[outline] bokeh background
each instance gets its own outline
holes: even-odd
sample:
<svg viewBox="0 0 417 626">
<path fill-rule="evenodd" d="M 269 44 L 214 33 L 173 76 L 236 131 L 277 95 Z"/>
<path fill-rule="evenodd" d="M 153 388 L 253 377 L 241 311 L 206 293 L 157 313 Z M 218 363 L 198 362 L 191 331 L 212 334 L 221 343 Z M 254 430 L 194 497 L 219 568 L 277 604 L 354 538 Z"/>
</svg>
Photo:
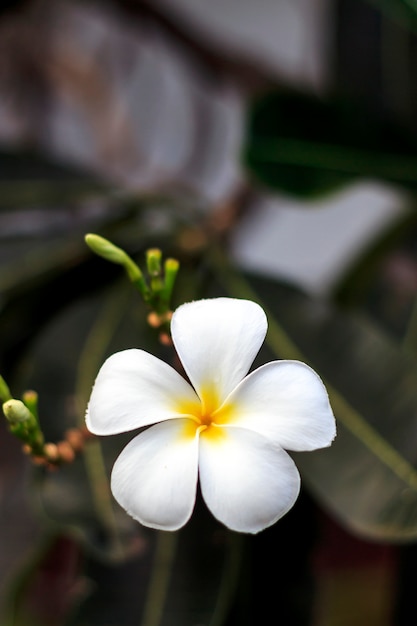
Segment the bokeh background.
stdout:
<svg viewBox="0 0 417 626">
<path fill-rule="evenodd" d="M 81 425 L 93 379 L 105 357 L 116 350 L 139 345 L 168 360 L 171 356 L 145 325 L 146 309 L 119 269 L 94 256 L 84 243 L 84 234 L 93 231 L 112 240 L 143 265 L 146 248 L 157 246 L 182 263 L 173 303 L 222 294 L 255 299 L 267 309 L 270 326 L 267 342 L 258 359 L 299 358 L 314 366 L 326 382 L 338 423 L 338 439 L 329 450 L 295 455 L 303 480 L 302 494 L 292 511 L 273 527 L 252 538 L 231 533 L 214 521 L 199 498 L 191 523 L 177 533 L 161 533 L 141 528 L 114 504 L 107 487 L 112 462 L 128 438 L 117 437 L 91 443 L 81 459 L 52 473 L 33 466 L 2 422 L 0 442 L 0 623 L 5 626 L 251 626 L 264 623 L 286 626 L 416 626 L 415 583 L 417 572 L 417 311 L 417 123 L 416 59 L 417 5 L 409 0 L 122 0 L 30 0 L 0 4 L 0 368 L 16 397 L 31 387 L 39 392 L 41 423 L 48 440 L 57 441 L 68 427 Z"/>
</svg>

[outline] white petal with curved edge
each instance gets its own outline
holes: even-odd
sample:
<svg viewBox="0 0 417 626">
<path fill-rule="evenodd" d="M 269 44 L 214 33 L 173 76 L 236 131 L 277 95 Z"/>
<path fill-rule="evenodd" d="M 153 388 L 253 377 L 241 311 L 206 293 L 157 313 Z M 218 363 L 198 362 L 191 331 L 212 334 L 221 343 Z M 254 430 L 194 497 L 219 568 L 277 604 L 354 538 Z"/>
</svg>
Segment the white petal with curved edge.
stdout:
<svg viewBox="0 0 417 626">
<path fill-rule="evenodd" d="M 191 402 L 196 400 L 196 394 L 190 385 L 178 372 L 161 360 L 142 350 L 132 349 L 113 354 L 106 360 L 99 372 L 92 391 L 86 416 L 87 428 L 96 435 L 109 435 L 128 431 L 161 421 L 179 417 L 174 408 L 178 405 L 178 400 Z"/>
<path fill-rule="evenodd" d="M 204 436 L 204 431 L 200 437 L 200 479 L 202 495 L 208 507 L 216 518 L 232 530 L 249 533 L 256 533 L 273 524 L 293 506 L 299 493 L 300 479 L 298 471 L 293 461 L 285 451 L 274 445 L 262 436 L 252 431 L 236 428 L 222 428 L 225 432 L 225 436 L 218 439 Z"/>
<path fill-rule="evenodd" d="M 307 365 L 298 361 L 274 361 L 259 368 L 246 377 L 227 399 L 234 407 L 235 421 L 229 425 L 253 430 L 263 435 L 286 449 L 297 451 L 306 451 L 329 446 L 336 435 L 335 420 L 330 406 L 327 392 L 319 376 Z"/>
<path fill-rule="evenodd" d="M 192 438 L 182 436 L 187 419 L 179 419 L 161 423 L 151 427 L 134 438 L 124 449 L 119 456 L 113 468 L 111 479 L 111 489 L 116 500 L 131 516 L 144 525 L 153 528 L 172 531 L 180 528 L 187 522 L 192 513 L 195 501 L 198 472 L 198 437 Z"/>
<path fill-rule="evenodd" d="M 267 321 L 263 309 L 254 302 L 229 298 L 218 298 L 197 301 L 181 305 L 174 313 L 171 324 L 172 337 L 176 349 L 193 386 L 199 394 L 208 387 L 214 387 L 221 401 L 225 398 L 247 373 L 265 338 L 267 327 Z"/>
</svg>

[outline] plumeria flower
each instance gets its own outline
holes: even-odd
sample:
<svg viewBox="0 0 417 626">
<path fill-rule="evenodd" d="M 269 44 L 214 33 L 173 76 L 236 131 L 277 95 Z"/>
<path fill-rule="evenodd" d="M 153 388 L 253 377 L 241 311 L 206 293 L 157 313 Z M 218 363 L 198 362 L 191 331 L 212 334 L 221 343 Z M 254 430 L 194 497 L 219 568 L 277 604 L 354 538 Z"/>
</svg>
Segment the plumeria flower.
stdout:
<svg viewBox="0 0 417 626">
<path fill-rule="evenodd" d="M 204 500 L 214 516 L 227 527 L 235 531 L 256 533 L 273 524 L 292 507 L 299 493 L 300 477 L 294 462 L 285 450 L 304 451 L 329 446 L 335 435 L 335 422 L 324 385 L 318 375 L 303 362 L 283 360 L 268 363 L 248 374 L 249 369 L 266 336 L 267 322 L 263 308 L 251 301 L 225 298 L 196 301 L 182 305 L 174 312 L 171 324 L 172 340 L 189 382 L 168 364 L 141 349 L 131 349 L 111 355 L 99 371 L 91 396 L 86 418 L 88 429 L 98 435 L 110 435 L 146 427 L 124 449 L 116 461 L 111 475 L 111 486 L 114 497 L 129 514 L 145 526 L 172 531 L 179 529 L 189 520 L 194 507 L 198 479 Z"/>
</svg>

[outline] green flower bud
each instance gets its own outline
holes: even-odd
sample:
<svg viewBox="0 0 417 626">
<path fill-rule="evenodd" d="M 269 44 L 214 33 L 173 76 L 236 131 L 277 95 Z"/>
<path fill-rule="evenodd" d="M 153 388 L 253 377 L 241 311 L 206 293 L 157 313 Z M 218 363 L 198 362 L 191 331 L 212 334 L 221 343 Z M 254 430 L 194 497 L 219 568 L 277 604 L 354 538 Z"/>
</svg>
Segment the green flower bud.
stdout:
<svg viewBox="0 0 417 626">
<path fill-rule="evenodd" d="M 90 249 L 99 256 L 113 263 L 118 264 L 123 266 L 131 282 L 135 284 L 145 299 L 149 296 L 149 291 L 140 269 L 134 261 L 120 248 L 116 246 L 108 240 L 96 234 L 86 234 L 85 240 Z"/>
<path fill-rule="evenodd" d="M 9 424 L 9 428 L 11 433 L 20 439 L 29 446 L 33 453 L 41 455 L 43 450 L 44 438 L 39 426 L 37 419 L 21 400 L 11 399 L 3 403 L 3 412 Z"/>
<path fill-rule="evenodd" d="M 113 244 L 108 240 L 98 235 L 94 234 L 88 234 L 84 237 L 87 244 L 93 252 L 111 262 L 124 265 L 125 256 L 126 256 L 124 251 Z"/>
<path fill-rule="evenodd" d="M 151 277 L 156 277 L 160 276 L 162 271 L 161 265 L 162 257 L 162 251 L 156 248 L 152 248 L 147 250 L 146 254 L 147 268 L 148 272 Z"/>
<path fill-rule="evenodd" d="M 175 282 L 179 269 L 179 262 L 175 259 L 169 258 L 165 260 L 164 269 L 164 284 L 161 293 L 161 298 L 168 306 L 170 302 Z"/>
<path fill-rule="evenodd" d="M 22 401 L 14 399 L 10 399 L 3 403 L 3 412 L 6 418 L 12 426 L 13 425 L 26 423 L 30 424 L 36 421 L 34 417 L 30 411 Z"/>
<path fill-rule="evenodd" d="M 150 277 L 150 282 L 151 296 L 156 296 L 160 293 L 163 288 L 162 268 L 161 264 L 162 258 L 162 251 L 156 248 L 151 248 L 146 251 L 147 270 Z"/>
<path fill-rule="evenodd" d="M 22 396 L 22 399 L 25 405 L 36 419 L 38 415 L 38 395 L 36 391 L 32 390 L 26 390 Z"/>
</svg>

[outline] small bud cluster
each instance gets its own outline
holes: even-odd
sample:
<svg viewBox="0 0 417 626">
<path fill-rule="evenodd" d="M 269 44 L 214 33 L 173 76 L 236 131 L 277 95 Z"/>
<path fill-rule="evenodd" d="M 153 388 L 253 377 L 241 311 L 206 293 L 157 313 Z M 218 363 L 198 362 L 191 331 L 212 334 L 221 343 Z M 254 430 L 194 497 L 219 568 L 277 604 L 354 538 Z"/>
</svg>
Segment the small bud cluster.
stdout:
<svg viewBox="0 0 417 626">
<path fill-rule="evenodd" d="M 74 461 L 77 454 L 83 451 L 86 439 L 91 438 L 91 433 L 85 428 L 74 428 L 67 430 L 64 434 L 64 439 L 56 443 L 45 443 L 42 447 L 41 454 L 37 454 L 29 444 L 23 445 L 23 451 L 32 457 L 33 462 L 37 465 L 45 465 L 50 469 L 55 468 L 61 464 L 70 463 Z"/>
<path fill-rule="evenodd" d="M 168 258 L 163 262 L 161 251 L 156 248 L 148 249 L 146 253 L 146 261 L 147 279 L 136 263 L 128 256 L 126 252 L 102 237 L 95 234 L 86 234 L 85 241 L 93 252 L 111 262 L 123 266 L 132 284 L 137 288 L 144 300 L 151 310 L 147 318 L 150 326 L 159 329 L 159 338 L 162 344 L 171 344 L 169 326 L 172 315 L 171 306 L 171 300 L 174 286 L 180 263 L 176 259 Z"/>
<path fill-rule="evenodd" d="M 26 391 L 20 400 L 11 397 L 10 391 L 3 378 L 0 375 L 0 398 L 3 402 L 2 408 L 9 427 L 10 432 L 23 442 L 23 451 L 30 456 L 36 465 L 44 465 L 50 469 L 65 463 L 71 463 L 75 458 L 76 454 L 83 450 L 86 439 L 92 437 L 91 433 L 85 428 L 75 428 L 67 430 L 62 441 L 55 443 L 46 442 L 39 422 L 37 409 L 38 397 L 36 391 Z"/>
</svg>

